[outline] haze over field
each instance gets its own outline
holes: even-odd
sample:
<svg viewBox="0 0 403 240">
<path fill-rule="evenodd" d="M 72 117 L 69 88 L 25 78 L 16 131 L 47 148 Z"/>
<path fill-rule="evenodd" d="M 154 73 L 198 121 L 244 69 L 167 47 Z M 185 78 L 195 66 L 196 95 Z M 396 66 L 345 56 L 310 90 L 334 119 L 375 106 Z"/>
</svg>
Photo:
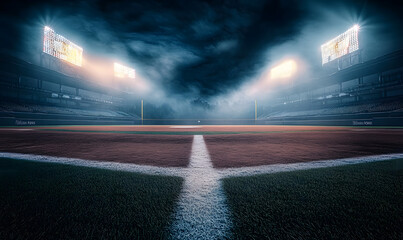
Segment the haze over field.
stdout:
<svg viewBox="0 0 403 240">
<path fill-rule="evenodd" d="M 371 59 L 402 48 L 403 31 L 400 25 L 403 7 L 392 1 L 321 1 L 317 0 L 297 1 L 133 1 L 9 1 L 1 5 L 0 25 L 4 33 L 0 36 L 1 52 L 38 64 L 42 45 L 41 33 L 46 24 L 84 49 L 84 67 L 104 85 L 112 84 L 110 78 L 105 78 L 104 69 L 111 62 L 118 61 L 136 69 L 136 79 L 124 89 L 132 92 L 145 99 L 148 117 L 215 117 L 252 118 L 254 101 L 258 98 L 259 102 L 271 101 L 276 90 L 289 86 L 291 82 L 308 82 L 313 78 L 324 74 L 321 64 L 320 45 L 335 37 L 355 24 L 360 24 L 360 47 L 364 52 L 364 60 Z M 278 82 L 267 80 L 270 69 L 286 59 L 292 59 L 298 64 L 294 78 Z"/>
</svg>

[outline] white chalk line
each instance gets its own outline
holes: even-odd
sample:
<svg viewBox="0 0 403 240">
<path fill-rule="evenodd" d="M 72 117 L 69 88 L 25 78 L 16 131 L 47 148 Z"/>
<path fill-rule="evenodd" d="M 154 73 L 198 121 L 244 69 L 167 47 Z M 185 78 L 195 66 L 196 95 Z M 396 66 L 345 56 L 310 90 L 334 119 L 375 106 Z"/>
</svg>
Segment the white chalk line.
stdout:
<svg viewBox="0 0 403 240">
<path fill-rule="evenodd" d="M 0 158 L 7 158 L 19 160 L 25 160 L 38 162 L 53 163 L 63 164 L 70 165 L 86 167 L 90 167 L 110 170 L 117 171 L 123 171 L 155 175 L 179 176 L 183 176 L 185 168 L 173 167 L 164 167 L 148 166 L 129 163 L 111 162 L 104 162 L 92 160 L 88 160 L 76 158 L 56 157 L 41 155 L 27 154 L 4 152 L 0 152 Z"/>
<path fill-rule="evenodd" d="M 17 160 L 21 160 L 41 162 L 65 164 L 70 165 L 105 169 L 117 171 L 124 171 L 155 175 L 161 175 L 185 177 L 191 169 L 182 167 L 161 167 L 135 164 L 133 163 L 107 162 L 93 160 L 89 160 L 77 158 L 57 157 L 44 155 L 4 152 L 0 152 L 0 158 L 8 158 Z M 221 178 L 225 177 L 248 176 L 259 174 L 268 174 L 272 173 L 322 168 L 355 164 L 396 159 L 403 158 L 403 153 L 396 153 L 392 154 L 387 154 L 356 157 L 316 161 L 296 163 L 264 165 L 260 166 L 244 167 L 220 169 L 214 169 Z"/>
<path fill-rule="evenodd" d="M 53 157 L 40 155 L 0 152 L 0 158 L 7 158 L 43 162 L 64 164 L 87 167 L 92 167 L 111 170 L 132 172 L 156 175 L 179 176 L 185 179 L 184 186 L 180 194 L 180 198 L 173 216 L 173 223 L 169 230 L 171 239 L 225 239 L 229 237 L 232 224 L 226 202 L 226 197 L 223 191 L 220 179 L 225 177 L 248 176 L 259 174 L 265 174 L 330 167 L 403 158 L 403 153 L 359 157 L 288 164 L 278 164 L 262 166 L 234 168 L 226 169 L 214 169 L 202 135 L 195 135 L 192 146 L 192 151 L 189 168 L 173 167 L 163 167 L 147 166 L 127 163 L 109 162 L 102 162 L 75 158 Z"/>
<path fill-rule="evenodd" d="M 142 166 L 133 164 L 110 162 L 101 162 L 74 158 L 56 157 L 51 157 L 39 155 L 0 152 L 0 158 L 7 158 L 40 162 L 55 163 L 87 167 L 92 167 L 105 169 L 163 175 L 180 176 L 185 179 L 183 188 L 180 195 L 173 217 L 173 223 L 169 230 L 171 239 L 225 239 L 230 233 L 231 223 L 225 197 L 220 180 L 220 176 L 212 165 L 211 160 L 202 135 L 195 135 L 193 140 L 192 149 L 189 166 L 188 168 L 168 168 L 148 166 Z"/>
<path fill-rule="evenodd" d="M 173 218 L 174 219 L 170 229 L 170 237 L 173 239 L 224 239 L 228 237 L 230 233 L 231 222 L 226 202 L 226 197 L 223 190 L 219 175 L 213 167 L 209 154 L 202 135 L 195 135 L 193 141 L 189 166 L 184 178 L 184 186 L 181 192 Z"/>
<path fill-rule="evenodd" d="M 227 177 L 248 176 L 260 174 L 267 174 L 281 172 L 285 172 L 323 168 L 341 166 L 355 164 L 366 163 L 380 161 L 398 159 L 403 158 L 403 153 L 398 153 L 394 154 L 388 154 L 376 155 L 357 157 L 345 158 L 329 160 L 324 160 L 298 163 L 278 164 L 248 167 L 232 168 L 218 170 L 219 174 L 223 177 Z"/>
</svg>

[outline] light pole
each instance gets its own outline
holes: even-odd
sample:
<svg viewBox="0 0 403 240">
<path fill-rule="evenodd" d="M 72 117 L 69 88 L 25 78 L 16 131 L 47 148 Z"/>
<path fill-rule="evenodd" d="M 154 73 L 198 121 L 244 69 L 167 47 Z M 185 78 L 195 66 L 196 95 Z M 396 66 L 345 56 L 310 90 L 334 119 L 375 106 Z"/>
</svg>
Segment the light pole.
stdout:
<svg viewBox="0 0 403 240">
<path fill-rule="evenodd" d="M 256 126 L 257 114 L 257 100 L 255 100 L 255 124 Z"/>
<path fill-rule="evenodd" d="M 144 115 L 143 108 L 143 100 L 141 100 L 141 120 L 143 126 Z"/>
</svg>

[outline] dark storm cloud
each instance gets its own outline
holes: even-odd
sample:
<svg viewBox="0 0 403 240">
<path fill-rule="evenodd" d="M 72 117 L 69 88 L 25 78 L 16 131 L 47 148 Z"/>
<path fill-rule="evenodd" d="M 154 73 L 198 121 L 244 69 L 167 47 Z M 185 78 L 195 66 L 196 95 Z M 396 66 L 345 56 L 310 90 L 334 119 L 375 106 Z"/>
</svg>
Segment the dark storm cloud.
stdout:
<svg viewBox="0 0 403 240">
<path fill-rule="evenodd" d="M 200 91 L 201 95 L 206 95 L 208 96 L 223 93 L 238 85 L 243 80 L 257 71 L 266 62 L 263 58 L 268 47 L 290 39 L 298 33 L 298 30 L 304 20 L 302 12 L 297 3 L 292 1 L 286 2 L 279 2 L 267 2 L 253 8 L 245 10 L 241 7 L 234 7 L 230 6 L 221 12 L 228 12 L 229 16 L 225 19 L 232 18 L 227 23 L 219 24 L 219 34 L 214 38 L 199 45 L 199 47 L 205 47 L 205 54 L 200 62 L 192 64 L 181 66 L 179 79 L 192 79 Z M 183 87 L 189 87 L 184 84 Z"/>
<path fill-rule="evenodd" d="M 222 92 L 235 86 L 246 76 L 258 68 L 261 56 L 267 46 L 288 38 L 297 33 L 302 14 L 297 5 L 298 1 L 284 2 L 244 1 L 205 1 L 98 1 L 60 2 L 45 1 L 28 3 L 16 2 L 9 5 L 10 13 L 1 14 L 5 20 L 13 18 L 14 30 L 23 25 L 29 24 L 38 19 L 56 29 L 60 28 L 79 42 L 87 52 L 102 52 L 120 55 L 125 54 L 128 59 L 135 64 L 137 69 L 152 81 L 167 88 L 169 93 L 183 95 L 190 93 L 208 97 Z M 20 30 L 19 35 L 15 34 L 17 39 L 23 35 Z M 22 46 L 20 42 L 13 44 Z"/>
<path fill-rule="evenodd" d="M 2 52 L 20 51 L 23 46 L 35 43 L 40 45 L 40 39 L 36 42 L 30 40 L 36 37 L 26 29 L 37 30 L 46 24 L 51 26 L 84 48 L 85 53 L 102 55 L 124 60 L 135 67 L 137 71 L 156 86 L 161 86 L 166 95 L 207 99 L 237 88 L 240 84 L 259 73 L 271 59 L 267 59 L 267 52 L 279 45 L 300 38 L 305 25 L 311 23 L 318 25 L 330 15 L 334 16 L 343 15 L 343 11 L 350 11 L 360 18 L 367 19 L 376 23 L 381 21 L 390 23 L 387 33 L 394 44 L 398 44 L 401 38 L 396 39 L 396 35 L 401 36 L 399 27 L 392 31 L 400 20 L 401 6 L 393 5 L 391 1 L 333 1 L 254 1 L 250 0 L 228 1 L 102 1 L 91 1 L 9 1 L 1 7 L 1 27 L 6 34 L 1 36 Z M 310 49 L 301 49 L 302 45 L 292 50 L 304 52 L 315 52 Z M 329 30 L 332 26 L 320 26 Z M 321 32 L 313 32 L 320 37 Z"/>
</svg>

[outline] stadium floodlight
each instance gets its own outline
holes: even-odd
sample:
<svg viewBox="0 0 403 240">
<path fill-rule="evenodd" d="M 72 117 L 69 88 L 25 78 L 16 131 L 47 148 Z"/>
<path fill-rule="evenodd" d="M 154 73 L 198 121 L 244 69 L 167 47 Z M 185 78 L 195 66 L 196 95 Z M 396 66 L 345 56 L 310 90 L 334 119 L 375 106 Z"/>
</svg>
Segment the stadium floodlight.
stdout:
<svg viewBox="0 0 403 240">
<path fill-rule="evenodd" d="M 321 46 L 322 58 L 322 65 L 339 58 L 345 55 L 353 52 L 359 50 L 358 34 L 360 27 L 356 24 L 345 32 L 341 34 L 335 38 L 329 41 Z"/>
<path fill-rule="evenodd" d="M 70 41 L 64 37 L 54 32 L 54 30 L 47 26 L 45 26 L 44 29 L 43 48 L 43 52 L 48 54 L 52 56 L 66 61 L 78 66 L 82 66 L 82 57 L 83 49 Z"/>
<path fill-rule="evenodd" d="M 293 60 L 286 60 L 284 61 L 270 70 L 270 79 L 279 79 L 288 78 L 294 75 L 297 70 L 297 65 L 295 61 Z"/>
<path fill-rule="evenodd" d="M 114 73 L 115 77 L 122 78 L 129 78 L 134 79 L 135 77 L 135 70 L 131 68 L 127 67 L 115 62 L 114 65 Z"/>
</svg>

